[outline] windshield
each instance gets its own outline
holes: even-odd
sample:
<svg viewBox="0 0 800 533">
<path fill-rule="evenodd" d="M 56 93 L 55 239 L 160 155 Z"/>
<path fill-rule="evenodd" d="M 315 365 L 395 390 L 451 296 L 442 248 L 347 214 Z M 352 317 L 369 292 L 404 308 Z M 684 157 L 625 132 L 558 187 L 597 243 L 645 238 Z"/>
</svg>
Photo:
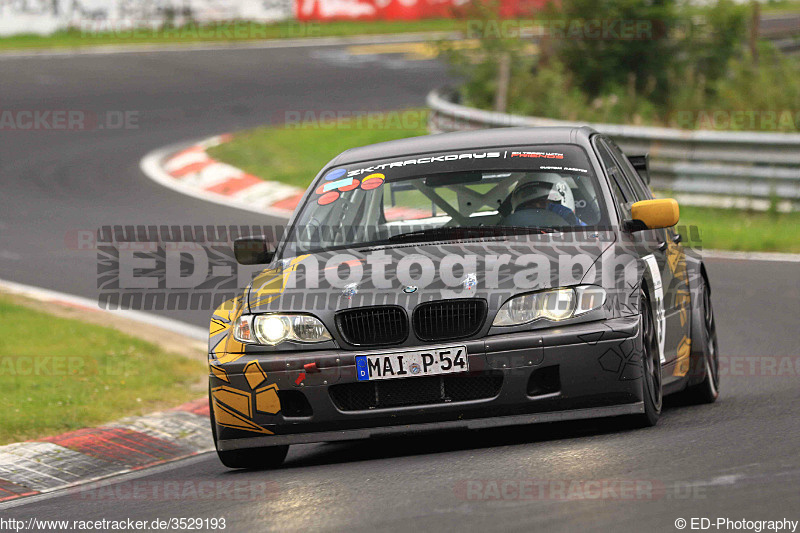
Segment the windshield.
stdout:
<svg viewBox="0 0 800 533">
<path fill-rule="evenodd" d="M 511 234 L 567 231 L 608 224 L 597 181 L 585 152 L 577 145 L 544 145 L 480 151 L 438 153 L 361 163 L 329 169 L 314 185 L 314 189 L 299 213 L 288 241 L 296 254 L 339 248 L 362 247 L 405 242 L 464 239 Z"/>
</svg>

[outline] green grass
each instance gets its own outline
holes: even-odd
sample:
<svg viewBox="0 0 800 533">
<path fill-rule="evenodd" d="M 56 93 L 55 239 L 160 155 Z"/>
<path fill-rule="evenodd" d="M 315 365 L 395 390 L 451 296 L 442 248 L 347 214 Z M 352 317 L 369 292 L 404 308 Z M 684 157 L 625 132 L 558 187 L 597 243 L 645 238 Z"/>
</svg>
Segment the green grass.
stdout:
<svg viewBox="0 0 800 533">
<path fill-rule="evenodd" d="M 313 127 L 295 128 L 264 127 L 236 134 L 232 141 L 210 149 L 210 154 L 214 158 L 236 166 L 264 179 L 278 181 L 305 188 L 321 168 L 333 157 L 346 149 L 373 143 L 426 134 L 425 126 L 412 127 L 414 120 L 405 120 L 407 128 L 401 127 L 404 118 L 424 116 L 425 110 L 416 109 L 406 112 L 391 112 L 387 114 L 372 114 L 361 122 L 343 121 L 336 127 L 314 127 L 314 121 L 306 121 Z M 697 226 L 701 242 L 690 242 L 696 233 L 683 230 L 686 244 L 711 249 L 753 251 L 800 252 L 800 240 L 797 229 L 800 225 L 800 213 L 771 213 L 687 206 L 681 206 L 680 227 Z M 396 127 L 368 128 L 370 116 L 375 124 L 393 125 Z"/>
<path fill-rule="evenodd" d="M 0 402 L 2 409 L 0 428 L 0 444 L 46 436 L 111 421 L 127 415 L 142 414 L 162 408 L 168 408 L 202 396 L 200 381 L 205 374 L 205 367 L 200 361 L 166 353 L 154 345 L 105 327 L 87 324 L 73 319 L 61 318 L 13 303 L 9 298 L 0 296 L 0 320 L 5 326 L 0 342 Z"/>
<path fill-rule="evenodd" d="M 463 27 L 465 22 L 451 19 L 428 19 L 415 21 L 343 21 L 321 22 L 285 22 L 268 24 L 249 22 L 236 22 L 154 29 L 136 29 L 112 31 L 103 31 L 103 26 L 70 29 L 57 32 L 51 35 L 22 34 L 0 38 L 0 50 L 5 49 L 79 48 L 88 46 L 142 44 L 157 44 L 168 45 L 204 42 L 231 42 L 291 38 L 323 37 L 436 31 L 452 31 Z"/>
<path fill-rule="evenodd" d="M 736 209 L 708 208 L 689 206 L 681 206 L 680 211 L 680 219 L 679 226 L 697 226 L 699 233 L 699 242 L 688 242 L 692 233 L 681 230 L 687 239 L 686 246 L 700 246 L 705 249 L 800 253 L 800 212 L 784 213 L 776 213 L 745 211 Z"/>
<path fill-rule="evenodd" d="M 300 117 L 299 122 L 290 117 L 293 124 L 304 124 L 304 127 L 263 127 L 237 134 L 233 141 L 213 148 L 208 152 L 213 158 L 228 163 L 267 180 L 278 181 L 305 188 L 328 161 L 346 149 L 375 143 L 427 134 L 426 121 L 427 111 L 423 109 L 412 109 L 404 111 L 366 114 L 360 117 L 333 122 L 316 116 Z"/>
</svg>

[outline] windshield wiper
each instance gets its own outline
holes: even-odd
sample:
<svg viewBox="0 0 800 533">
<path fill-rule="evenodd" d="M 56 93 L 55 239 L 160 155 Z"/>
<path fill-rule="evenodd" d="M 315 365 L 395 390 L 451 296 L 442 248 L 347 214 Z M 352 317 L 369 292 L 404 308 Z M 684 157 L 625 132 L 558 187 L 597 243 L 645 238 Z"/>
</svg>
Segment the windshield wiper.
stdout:
<svg viewBox="0 0 800 533">
<path fill-rule="evenodd" d="M 495 236 L 554 233 L 558 229 L 547 227 L 499 226 L 475 226 L 473 227 L 441 227 L 403 233 L 389 237 L 386 241 L 391 242 L 406 242 L 455 239 L 469 239 L 490 236 Z"/>
</svg>

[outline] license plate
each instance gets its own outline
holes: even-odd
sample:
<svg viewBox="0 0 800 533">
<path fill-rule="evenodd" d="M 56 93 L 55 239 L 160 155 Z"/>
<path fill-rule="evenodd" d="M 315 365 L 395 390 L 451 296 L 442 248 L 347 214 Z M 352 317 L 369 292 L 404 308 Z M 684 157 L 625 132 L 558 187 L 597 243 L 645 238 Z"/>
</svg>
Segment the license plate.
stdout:
<svg viewBox="0 0 800 533">
<path fill-rule="evenodd" d="M 456 346 L 398 353 L 373 355 L 356 356 L 357 380 L 363 381 L 437 375 L 469 371 L 466 346 Z"/>
</svg>

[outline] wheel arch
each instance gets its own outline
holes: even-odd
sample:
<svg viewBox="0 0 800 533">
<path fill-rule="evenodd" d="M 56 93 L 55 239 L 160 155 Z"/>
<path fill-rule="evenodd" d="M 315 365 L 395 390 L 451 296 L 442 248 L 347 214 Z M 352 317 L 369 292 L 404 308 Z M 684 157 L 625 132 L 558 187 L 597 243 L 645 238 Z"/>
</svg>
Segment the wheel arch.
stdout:
<svg viewBox="0 0 800 533">
<path fill-rule="evenodd" d="M 687 386 L 695 385 L 703 381 L 705 377 L 705 373 L 702 331 L 705 326 L 704 321 L 703 298 L 702 292 L 706 286 L 711 293 L 711 286 L 706 267 L 702 259 L 687 254 L 686 261 L 689 277 L 689 288 L 691 296 L 690 321 L 691 356 L 690 369 L 687 375 Z"/>
<path fill-rule="evenodd" d="M 653 277 L 652 272 L 646 260 L 642 259 L 640 262 L 642 270 L 638 287 L 645 291 L 649 300 L 650 310 L 654 319 L 657 317 L 657 300 L 655 292 L 656 285 L 656 281 Z M 639 291 L 636 295 L 637 303 L 637 312 L 641 304 Z"/>
</svg>

